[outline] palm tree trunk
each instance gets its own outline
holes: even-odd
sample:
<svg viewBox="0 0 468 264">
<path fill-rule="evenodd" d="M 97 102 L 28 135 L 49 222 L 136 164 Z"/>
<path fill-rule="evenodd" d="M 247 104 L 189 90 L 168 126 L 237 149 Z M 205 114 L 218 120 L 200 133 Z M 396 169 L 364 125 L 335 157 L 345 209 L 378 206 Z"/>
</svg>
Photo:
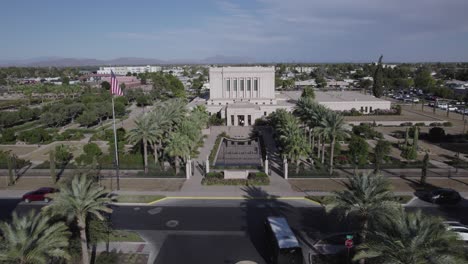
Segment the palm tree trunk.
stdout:
<svg viewBox="0 0 468 264">
<path fill-rule="evenodd" d="M 86 225 L 85 220 L 82 220 L 78 219 L 78 225 L 80 232 L 81 250 L 82 260 L 82 264 L 88 264 L 90 263 L 89 258 L 89 256 L 87 244 L 86 229 Z"/>
<path fill-rule="evenodd" d="M 181 170 L 179 169 L 180 165 L 179 162 L 179 158 L 177 157 L 175 157 L 175 168 L 176 176 L 179 172 Z"/>
<path fill-rule="evenodd" d="M 147 148 L 147 141 L 145 140 L 143 140 L 143 146 L 144 162 L 144 171 L 146 175 L 148 172 L 148 165 Z"/>
<path fill-rule="evenodd" d="M 322 141 L 322 145 L 321 156 L 322 154 L 321 159 L 321 163 L 324 164 L 325 162 L 325 140 Z"/>
<path fill-rule="evenodd" d="M 312 141 L 311 145 L 312 149 L 311 154 L 312 152 L 312 156 L 314 156 L 314 152 L 315 142 L 315 136 L 312 136 Z"/>
<path fill-rule="evenodd" d="M 319 134 L 317 142 L 317 158 L 320 158 L 321 152 L 321 145 L 320 147 L 321 143 L 321 137 Z"/>
<path fill-rule="evenodd" d="M 334 149 L 336 137 L 334 136 L 332 136 L 332 140 L 330 148 L 330 175 L 334 174 L 333 173 L 333 169 L 334 153 Z"/>
<path fill-rule="evenodd" d="M 365 219 L 363 223 L 361 235 L 361 243 L 363 244 L 367 243 L 366 242 L 368 227 L 368 219 Z M 358 262 L 361 264 L 365 264 L 365 259 L 362 259 Z"/>
<path fill-rule="evenodd" d="M 158 149 L 157 149 L 158 147 L 156 143 L 154 143 L 153 146 L 154 153 L 155 165 L 158 163 Z"/>
<path fill-rule="evenodd" d="M 300 174 L 299 173 L 299 170 L 300 160 L 299 157 L 296 161 L 296 175 Z"/>
</svg>

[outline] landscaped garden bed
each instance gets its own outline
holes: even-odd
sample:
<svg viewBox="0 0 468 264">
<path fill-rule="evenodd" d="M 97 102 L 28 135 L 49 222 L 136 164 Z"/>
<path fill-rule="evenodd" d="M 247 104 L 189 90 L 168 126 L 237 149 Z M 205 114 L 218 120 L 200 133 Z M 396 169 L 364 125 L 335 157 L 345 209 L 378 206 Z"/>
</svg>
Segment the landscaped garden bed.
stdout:
<svg viewBox="0 0 468 264">
<path fill-rule="evenodd" d="M 249 173 L 247 179 L 224 179 L 224 172 L 209 172 L 202 181 L 202 185 L 242 185 L 246 186 L 269 185 L 270 181 L 268 175 L 263 172 L 253 172 Z"/>
</svg>

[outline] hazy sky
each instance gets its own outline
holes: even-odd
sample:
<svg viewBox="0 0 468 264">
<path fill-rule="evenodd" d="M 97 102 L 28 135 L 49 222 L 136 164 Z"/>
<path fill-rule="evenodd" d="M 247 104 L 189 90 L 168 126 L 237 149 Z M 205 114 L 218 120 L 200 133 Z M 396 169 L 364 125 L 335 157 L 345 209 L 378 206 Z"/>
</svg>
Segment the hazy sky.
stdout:
<svg viewBox="0 0 468 264">
<path fill-rule="evenodd" d="M 200 59 L 214 55 L 241 56 L 266 61 L 310 61 L 315 62 L 338 61 L 375 61 L 381 53 L 386 61 L 468 61 L 468 0 L 232 0 L 228 1 L 206 0 L 138 0 L 132 1 L 82 0 L 78 1 L 56 0 L 7 0 L 0 3 L 0 60 L 56 56 L 69 57 L 107 59 L 121 57 L 139 57 L 163 59 Z"/>
</svg>

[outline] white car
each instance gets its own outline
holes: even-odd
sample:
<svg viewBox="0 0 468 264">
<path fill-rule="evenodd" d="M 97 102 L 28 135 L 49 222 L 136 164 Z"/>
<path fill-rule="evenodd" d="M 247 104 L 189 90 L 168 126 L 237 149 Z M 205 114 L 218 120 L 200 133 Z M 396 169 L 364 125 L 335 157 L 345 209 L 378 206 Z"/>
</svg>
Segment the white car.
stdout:
<svg viewBox="0 0 468 264">
<path fill-rule="evenodd" d="M 443 223 L 445 224 L 447 229 L 456 233 L 462 241 L 468 242 L 468 227 L 464 225 L 459 222 L 453 221 L 447 221 Z"/>
<path fill-rule="evenodd" d="M 450 105 L 449 107 L 448 105 L 448 110 L 451 111 L 456 111 L 457 109 L 457 107 Z"/>
<path fill-rule="evenodd" d="M 420 101 L 419 100 L 418 98 L 414 98 L 413 97 L 412 102 L 416 103 Z"/>
<path fill-rule="evenodd" d="M 448 107 L 448 105 L 446 104 L 438 104 L 437 107 L 441 109 L 447 109 Z"/>
</svg>

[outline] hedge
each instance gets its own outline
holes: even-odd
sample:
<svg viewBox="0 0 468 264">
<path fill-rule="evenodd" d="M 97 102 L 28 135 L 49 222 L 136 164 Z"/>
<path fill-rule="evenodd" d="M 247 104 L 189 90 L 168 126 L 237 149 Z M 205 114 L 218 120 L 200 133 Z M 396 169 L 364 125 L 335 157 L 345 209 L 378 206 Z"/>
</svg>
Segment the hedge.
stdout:
<svg viewBox="0 0 468 264">
<path fill-rule="evenodd" d="M 224 177 L 222 172 L 209 172 L 206 176 L 202 181 L 202 185 L 228 185 L 230 186 L 235 185 L 252 186 L 265 185 L 269 185 L 270 181 L 268 175 L 262 172 L 250 173 L 249 174 L 247 179 L 225 179 L 219 177 Z"/>
</svg>

